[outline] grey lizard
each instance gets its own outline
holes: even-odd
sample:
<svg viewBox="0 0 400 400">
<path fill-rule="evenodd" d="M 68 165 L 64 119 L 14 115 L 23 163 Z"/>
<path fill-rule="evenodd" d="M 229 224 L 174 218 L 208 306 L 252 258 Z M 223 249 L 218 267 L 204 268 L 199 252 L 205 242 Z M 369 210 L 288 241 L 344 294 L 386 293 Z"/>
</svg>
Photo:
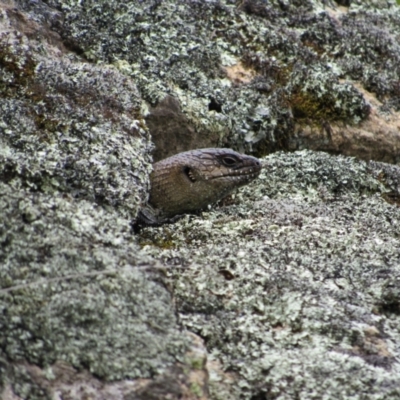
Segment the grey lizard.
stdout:
<svg viewBox="0 0 400 400">
<path fill-rule="evenodd" d="M 227 195 L 234 190 L 252 181 L 260 174 L 261 164 L 258 158 L 238 153 L 230 149 L 222 148 L 208 148 L 183 152 L 155 163 L 150 177 L 151 187 L 148 204 L 141 209 L 135 224 L 139 225 L 151 225 L 155 226 L 170 222 L 174 222 L 186 213 L 192 213 L 203 209 Z"/>
</svg>

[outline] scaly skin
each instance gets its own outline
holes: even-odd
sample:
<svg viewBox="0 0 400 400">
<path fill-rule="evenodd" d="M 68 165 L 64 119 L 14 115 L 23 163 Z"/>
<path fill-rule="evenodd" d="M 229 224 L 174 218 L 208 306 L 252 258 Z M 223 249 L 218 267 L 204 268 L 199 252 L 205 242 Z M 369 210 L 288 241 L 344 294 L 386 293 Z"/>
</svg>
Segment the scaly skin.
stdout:
<svg viewBox="0 0 400 400">
<path fill-rule="evenodd" d="M 231 192 L 255 179 L 261 171 L 261 164 L 257 158 L 238 153 L 230 149 L 218 148 L 208 148 L 183 152 L 153 164 L 153 171 L 150 176 L 151 188 L 148 205 L 141 210 L 138 217 L 138 223 L 146 225 L 158 225 L 168 222 L 175 222 L 182 214 L 195 212 L 203 209 L 229 194 Z"/>
</svg>

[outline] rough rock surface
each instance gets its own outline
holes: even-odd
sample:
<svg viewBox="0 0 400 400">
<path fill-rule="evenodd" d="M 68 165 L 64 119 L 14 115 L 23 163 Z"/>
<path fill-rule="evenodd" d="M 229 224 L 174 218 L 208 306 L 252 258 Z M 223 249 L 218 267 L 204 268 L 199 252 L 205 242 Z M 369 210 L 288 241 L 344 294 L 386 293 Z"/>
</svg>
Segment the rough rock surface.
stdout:
<svg viewBox="0 0 400 400">
<path fill-rule="evenodd" d="M 148 254 L 171 266 L 169 273 L 180 321 L 184 327 L 204 338 L 209 354 L 209 362 L 214 361 L 223 366 L 224 373 L 210 373 L 211 399 L 336 399 L 341 398 L 392 399 L 400 397 L 400 307 L 399 287 L 400 281 L 400 211 L 399 205 L 400 168 L 384 164 L 359 162 L 353 159 L 303 151 L 291 154 L 278 153 L 264 159 L 265 169 L 259 180 L 242 189 L 238 204 L 205 213 L 200 217 L 189 217 L 171 227 L 144 229 L 141 242 Z"/>
<path fill-rule="evenodd" d="M 191 347 L 189 337 L 181 333 L 171 300 L 171 295 L 163 283 L 155 261 L 143 255 L 132 237 L 130 222 L 147 195 L 151 142 L 140 111 L 141 99 L 134 83 L 112 66 L 91 65 L 66 49 L 58 35 L 20 11 L 12 2 L 2 2 L 0 24 L 0 280 L 0 372 L 1 398 L 40 399 L 62 396 L 77 398 L 91 393 L 108 398 L 109 393 L 101 381 L 120 381 L 124 378 L 148 378 L 146 383 L 125 386 L 124 396 L 138 396 L 154 383 L 149 378 L 165 374 L 172 368 L 178 388 L 180 375 L 183 387 L 192 367 L 186 364 L 184 356 Z M 176 373 L 184 367 L 188 370 L 184 373 Z M 82 375 L 85 382 L 79 385 Z M 169 393 L 166 384 L 163 392 Z"/>
<path fill-rule="evenodd" d="M 188 217 L 174 226 L 143 230 L 139 237 L 132 234 L 130 222 L 147 196 L 152 144 L 147 126 L 153 131 L 159 157 L 191 147 L 218 145 L 264 154 L 276 149 L 308 147 L 392 162 L 398 161 L 399 64 L 398 37 L 399 9 L 393 1 L 241 1 L 112 1 L 0 0 L 0 397 L 7 399 L 161 399 L 265 399 L 362 398 L 368 400 L 399 398 L 399 336 L 400 300 L 399 197 L 400 176 L 399 167 L 312 152 L 282 153 L 266 158 L 263 178 L 242 191 L 231 204 L 198 217 Z M 170 140 L 177 126 L 183 128 Z"/>
<path fill-rule="evenodd" d="M 392 148 L 391 143 L 400 140 L 395 114 L 385 136 L 378 133 L 383 129 L 374 122 L 363 126 L 372 111 L 383 121 L 400 110 L 399 94 L 400 56 L 400 9 L 394 0 L 336 2 L 332 0 L 276 0 L 272 1 L 250 0 L 241 1 L 231 0 L 199 1 L 181 0 L 126 2 L 104 0 L 93 2 L 78 2 L 74 0 L 50 0 L 45 3 L 41 1 L 19 1 L 20 6 L 38 23 L 45 23 L 60 35 L 65 46 L 91 61 L 111 63 L 136 82 L 144 101 L 143 109 L 155 134 L 156 160 L 194 147 L 231 147 L 264 155 L 278 149 L 300 149 L 309 147 L 393 162 L 399 162 L 398 148 Z M 177 99 L 181 113 L 162 105 L 168 95 Z M 192 141 L 187 138 L 187 129 L 172 129 L 177 125 L 190 125 Z M 368 101 L 369 92 L 381 103 L 377 108 Z M 172 116 L 170 124 L 160 117 L 160 112 Z M 358 151 L 360 140 L 371 152 Z M 355 126 L 351 135 L 342 134 L 348 126 Z M 365 129 L 372 130 L 370 137 L 365 138 Z M 307 134 L 311 126 L 313 134 L 310 141 Z M 159 134 L 166 125 L 165 135 Z M 375 131 L 379 137 L 374 139 Z"/>
<path fill-rule="evenodd" d="M 4 7 L 2 11 L 0 38 L 0 111 L 0 139 L 1 181 L 8 182 L 19 179 L 26 188 L 47 193 L 64 192 L 76 198 L 94 201 L 99 204 L 114 206 L 127 215 L 136 213 L 141 202 L 145 200 L 148 181 L 151 142 L 140 113 L 141 98 L 134 83 L 112 66 L 96 66 L 83 62 L 73 55 L 63 56 L 63 47 L 59 42 L 54 44 L 51 37 L 37 41 L 33 39 L 45 34 L 44 29 L 16 10 Z M 30 26 L 18 31 L 14 30 L 22 23 Z"/>
<path fill-rule="evenodd" d="M 93 203 L 85 200 L 77 201 L 69 196 L 60 196 L 37 193 L 22 189 L 15 180 L 10 184 L 0 184 L 0 203 L 2 211 L 0 277 L 4 290 L 0 290 L 1 330 L 0 344 L 3 361 L 10 363 L 3 373 L 3 380 L 12 377 L 14 392 L 23 398 L 29 398 L 32 390 L 22 362 L 50 368 L 47 375 L 51 375 L 51 365 L 62 360 L 77 369 L 87 369 L 96 376 L 108 380 L 116 380 L 126 377 L 151 377 L 176 360 L 185 349 L 185 342 L 177 325 L 169 293 L 151 269 L 157 266 L 154 261 L 138 252 L 138 246 L 132 241 L 129 221 L 113 210 L 107 211 Z"/>
<path fill-rule="evenodd" d="M 204 136 L 198 135 L 191 123 L 183 113 L 177 99 L 171 96 L 167 95 L 163 100 L 158 103 L 156 107 L 152 107 L 146 117 L 146 123 L 151 133 L 152 139 L 156 145 L 152 154 L 154 161 L 158 161 L 164 159 L 166 155 L 174 155 L 190 149 L 203 148 L 208 148 L 211 142 L 214 145 L 218 143 L 218 137 L 212 138 L 206 135 Z"/>
</svg>

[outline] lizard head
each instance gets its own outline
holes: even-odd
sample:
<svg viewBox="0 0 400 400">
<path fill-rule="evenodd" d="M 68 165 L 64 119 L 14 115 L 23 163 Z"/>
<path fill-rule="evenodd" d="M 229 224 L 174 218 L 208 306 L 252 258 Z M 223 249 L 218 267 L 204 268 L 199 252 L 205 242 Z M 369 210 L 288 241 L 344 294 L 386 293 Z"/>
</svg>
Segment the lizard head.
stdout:
<svg viewBox="0 0 400 400">
<path fill-rule="evenodd" d="M 261 170 L 261 164 L 259 160 L 253 157 L 241 154 L 229 149 L 203 149 L 191 151 L 191 161 L 184 164 L 182 171 L 193 184 L 209 185 L 213 188 L 221 187 L 228 188 L 232 187 L 232 189 L 245 185 L 257 177 Z"/>
<path fill-rule="evenodd" d="M 158 162 L 153 165 L 153 172 L 151 176 L 152 185 L 149 202 L 154 208 L 162 210 L 161 214 L 168 217 L 179 214 L 200 210 L 217 201 L 236 189 L 252 181 L 260 174 L 261 164 L 259 160 L 253 157 L 238 153 L 230 149 L 216 148 L 187 151 Z"/>
</svg>

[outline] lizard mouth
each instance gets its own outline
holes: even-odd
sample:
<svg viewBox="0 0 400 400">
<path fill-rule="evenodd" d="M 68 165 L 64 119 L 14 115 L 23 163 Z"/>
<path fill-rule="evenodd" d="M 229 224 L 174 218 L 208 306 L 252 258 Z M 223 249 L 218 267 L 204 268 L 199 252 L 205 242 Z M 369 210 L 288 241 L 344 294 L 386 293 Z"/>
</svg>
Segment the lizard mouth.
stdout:
<svg viewBox="0 0 400 400">
<path fill-rule="evenodd" d="M 224 168 L 225 170 L 216 172 L 215 170 L 209 175 L 204 176 L 200 173 L 191 167 L 187 165 L 183 166 L 182 172 L 191 183 L 195 183 L 203 180 L 210 181 L 214 181 L 224 179 L 228 179 L 232 181 L 236 181 L 239 183 L 246 183 L 256 178 L 260 174 L 261 170 L 261 163 L 257 160 L 256 162 L 252 162 L 251 165 L 237 167 L 231 168 Z"/>
<path fill-rule="evenodd" d="M 229 172 L 213 176 L 210 179 L 212 180 L 224 178 L 231 178 L 232 180 L 243 181 L 247 181 L 255 179 L 260 173 L 261 171 L 261 164 L 257 165 L 256 165 L 245 167 L 243 167 L 239 169 L 234 170 L 230 170 Z"/>
</svg>

